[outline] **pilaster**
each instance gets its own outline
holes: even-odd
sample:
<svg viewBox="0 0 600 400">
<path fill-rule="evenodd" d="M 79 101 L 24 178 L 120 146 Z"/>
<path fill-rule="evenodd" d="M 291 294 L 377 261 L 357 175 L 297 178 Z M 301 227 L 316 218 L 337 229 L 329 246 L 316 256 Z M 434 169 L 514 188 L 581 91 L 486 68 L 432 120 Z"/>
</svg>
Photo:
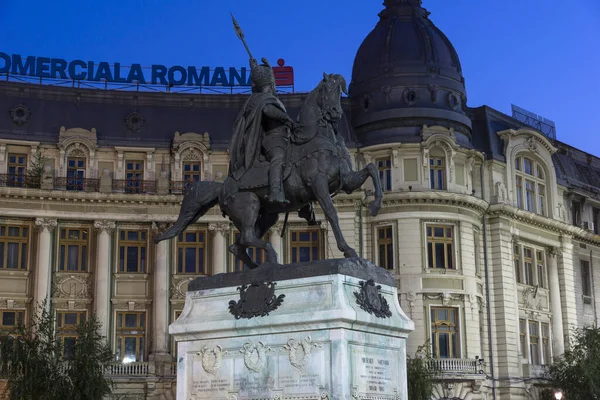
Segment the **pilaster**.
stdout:
<svg viewBox="0 0 600 400">
<path fill-rule="evenodd" d="M 230 225 L 227 223 L 211 223 L 209 226 L 209 230 L 212 234 L 212 267 L 211 274 L 213 275 L 226 272 L 225 243 L 225 235 L 230 229 Z"/>
<path fill-rule="evenodd" d="M 108 338 L 108 331 L 110 324 L 110 297 L 111 265 L 110 261 L 111 253 L 111 237 L 116 227 L 115 221 L 94 221 L 94 228 L 98 231 L 97 242 L 97 261 L 95 275 L 94 309 L 101 326 L 100 329 L 100 335 Z"/>
<path fill-rule="evenodd" d="M 39 230 L 38 239 L 38 247 L 35 280 L 36 278 L 35 287 L 34 306 L 33 310 L 36 311 L 36 307 L 40 305 L 47 299 L 50 292 L 50 287 L 51 261 L 52 257 L 51 248 L 51 235 L 57 225 L 57 220 L 46 218 L 37 218 L 35 221 L 35 227 Z"/>
</svg>

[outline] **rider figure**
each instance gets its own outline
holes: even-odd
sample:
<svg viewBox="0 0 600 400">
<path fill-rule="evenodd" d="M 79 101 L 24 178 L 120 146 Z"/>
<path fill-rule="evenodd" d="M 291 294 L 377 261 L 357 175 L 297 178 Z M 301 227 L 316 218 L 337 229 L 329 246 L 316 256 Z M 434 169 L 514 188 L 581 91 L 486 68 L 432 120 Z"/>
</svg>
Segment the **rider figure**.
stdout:
<svg viewBox="0 0 600 400">
<path fill-rule="evenodd" d="M 291 131 L 295 128 L 296 124 L 288 115 L 284 105 L 276 96 L 275 79 L 272 69 L 265 58 L 261 66 L 254 58 L 250 59 L 252 87 L 252 93 L 235 122 L 230 154 L 230 170 L 233 177 L 238 181 L 263 153 L 270 163 L 269 176 L 269 184 L 270 188 L 269 201 L 281 205 L 289 204 L 284 195 L 283 188 L 283 169 Z"/>
</svg>

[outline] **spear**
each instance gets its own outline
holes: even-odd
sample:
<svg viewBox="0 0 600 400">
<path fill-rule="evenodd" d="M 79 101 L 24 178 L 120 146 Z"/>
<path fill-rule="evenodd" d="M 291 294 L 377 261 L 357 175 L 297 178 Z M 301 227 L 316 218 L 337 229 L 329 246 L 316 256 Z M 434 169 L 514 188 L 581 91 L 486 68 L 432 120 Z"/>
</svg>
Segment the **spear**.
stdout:
<svg viewBox="0 0 600 400">
<path fill-rule="evenodd" d="M 243 32 L 240 27 L 238 23 L 234 17 L 232 13 L 230 13 L 232 18 L 233 23 L 235 32 L 238 37 L 242 42 L 251 59 L 253 59 L 253 57 L 245 40 Z"/>
</svg>

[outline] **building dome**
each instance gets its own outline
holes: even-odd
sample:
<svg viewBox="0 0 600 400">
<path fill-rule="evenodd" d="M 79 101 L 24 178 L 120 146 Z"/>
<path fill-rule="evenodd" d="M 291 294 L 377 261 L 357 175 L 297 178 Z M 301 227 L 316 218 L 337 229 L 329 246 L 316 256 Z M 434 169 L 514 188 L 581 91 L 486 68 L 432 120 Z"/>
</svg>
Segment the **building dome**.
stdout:
<svg viewBox="0 0 600 400">
<path fill-rule="evenodd" d="M 424 125 L 439 125 L 454 129 L 459 142 L 470 141 L 471 121 L 465 114 L 466 94 L 460 61 L 457 53 L 450 41 L 428 18 L 430 13 L 421 6 L 421 0 L 384 0 L 385 9 L 379 14 L 380 20 L 361 45 L 354 61 L 350 94 L 352 105 L 352 123 L 359 139 L 364 146 L 368 146 L 381 143 L 419 141 L 420 128 Z"/>
</svg>

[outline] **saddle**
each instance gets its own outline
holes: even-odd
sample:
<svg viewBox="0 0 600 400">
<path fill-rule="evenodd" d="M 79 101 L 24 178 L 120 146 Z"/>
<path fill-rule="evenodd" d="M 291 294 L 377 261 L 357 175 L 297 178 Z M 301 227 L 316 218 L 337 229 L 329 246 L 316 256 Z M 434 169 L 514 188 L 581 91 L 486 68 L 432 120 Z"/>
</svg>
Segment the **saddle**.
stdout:
<svg viewBox="0 0 600 400">
<path fill-rule="evenodd" d="M 337 155 L 341 149 L 328 139 L 316 137 L 309 142 L 301 145 L 296 145 L 290 144 L 286 150 L 287 155 L 282 176 L 283 183 L 287 180 L 291 174 L 294 165 L 311 154 L 320 151 L 327 150 L 332 152 Z M 247 170 L 238 182 L 238 188 L 244 190 L 266 187 L 269 185 L 269 177 L 270 161 L 258 161 L 253 164 L 251 169 Z"/>
</svg>

